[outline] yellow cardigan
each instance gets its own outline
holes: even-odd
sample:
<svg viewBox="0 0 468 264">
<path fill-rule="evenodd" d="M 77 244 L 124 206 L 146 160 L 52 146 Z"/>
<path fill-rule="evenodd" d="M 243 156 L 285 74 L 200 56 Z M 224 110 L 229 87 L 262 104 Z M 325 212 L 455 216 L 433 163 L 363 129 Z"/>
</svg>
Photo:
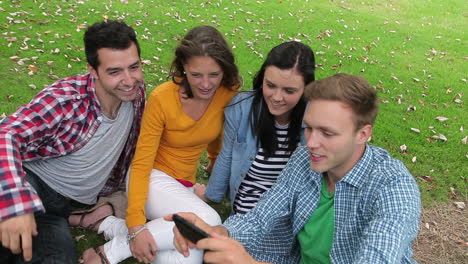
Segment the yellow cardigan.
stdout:
<svg viewBox="0 0 468 264">
<path fill-rule="evenodd" d="M 183 112 L 181 102 L 178 94 L 179 86 L 173 82 L 169 81 L 160 85 L 151 93 L 143 115 L 142 124 L 134 158 L 131 165 L 128 195 L 128 203 L 126 223 L 128 227 L 145 224 L 146 220 L 144 207 L 147 200 L 150 173 L 153 168 L 160 170 L 175 178 L 195 183 L 196 172 L 199 159 L 203 151 L 207 149 L 209 159 L 214 162 L 221 148 L 222 140 L 222 131 L 224 119 L 224 108 L 236 93 L 222 86 L 217 89 L 211 102 L 203 116 L 196 122 Z"/>
</svg>

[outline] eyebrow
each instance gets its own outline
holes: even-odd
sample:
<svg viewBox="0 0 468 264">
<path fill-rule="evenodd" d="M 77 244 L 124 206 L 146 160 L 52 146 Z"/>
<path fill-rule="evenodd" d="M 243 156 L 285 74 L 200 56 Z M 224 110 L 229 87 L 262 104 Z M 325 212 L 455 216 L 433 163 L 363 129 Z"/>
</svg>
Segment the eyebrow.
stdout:
<svg viewBox="0 0 468 264">
<path fill-rule="evenodd" d="M 338 133 L 339 132 L 334 129 L 326 126 L 321 126 L 317 127 L 314 127 L 314 129 L 318 129 L 324 131 L 329 131 L 334 133 Z M 302 124 L 307 126 L 308 127 L 312 127 L 304 118 L 302 121 Z"/>
<path fill-rule="evenodd" d="M 108 68 L 104 71 L 109 72 L 122 70 L 122 67 L 110 67 L 112 68 Z M 130 67 L 136 66 L 136 65 L 140 64 L 140 63 L 139 59 L 138 61 L 136 61 L 129 66 Z"/>
<path fill-rule="evenodd" d="M 291 89 L 298 90 L 301 88 L 295 87 L 291 87 L 285 86 L 287 87 L 281 87 L 284 89 Z M 265 81 L 272 84 L 277 87 L 278 85 L 275 83 L 264 77 Z"/>
</svg>

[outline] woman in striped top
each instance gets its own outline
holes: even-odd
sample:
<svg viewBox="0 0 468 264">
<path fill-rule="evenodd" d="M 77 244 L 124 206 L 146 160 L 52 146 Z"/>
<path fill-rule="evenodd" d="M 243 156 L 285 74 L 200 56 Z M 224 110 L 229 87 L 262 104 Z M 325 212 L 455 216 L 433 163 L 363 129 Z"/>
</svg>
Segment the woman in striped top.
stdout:
<svg viewBox="0 0 468 264">
<path fill-rule="evenodd" d="M 220 202 L 228 191 L 233 213 L 245 213 L 251 210 L 257 203 L 261 195 L 275 184 L 278 176 L 284 167 L 303 136 L 301 127 L 303 114 L 306 106 L 303 96 L 305 86 L 314 80 L 315 62 L 314 54 L 310 47 L 299 42 L 291 41 L 280 44 L 271 50 L 262 66 L 253 79 L 253 91 L 243 92 L 234 97 L 225 110 L 224 134 L 222 151 L 217 159 L 207 186 L 200 184 L 195 184 L 195 193 L 205 200 Z"/>
</svg>

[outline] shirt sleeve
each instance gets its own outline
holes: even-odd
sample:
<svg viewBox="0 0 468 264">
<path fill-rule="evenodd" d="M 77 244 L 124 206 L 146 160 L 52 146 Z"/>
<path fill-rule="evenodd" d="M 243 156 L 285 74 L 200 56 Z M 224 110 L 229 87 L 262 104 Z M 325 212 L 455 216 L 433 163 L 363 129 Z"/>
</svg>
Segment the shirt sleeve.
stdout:
<svg viewBox="0 0 468 264">
<path fill-rule="evenodd" d="M 402 259 L 409 258 L 412 256 L 403 256 L 411 244 L 418 234 L 419 218 L 421 210 L 421 206 L 420 195 L 418 187 L 411 175 L 405 177 L 401 177 L 391 185 L 385 187 L 377 196 L 374 203 L 372 218 L 368 226 L 364 231 L 360 243 L 359 252 L 355 253 L 356 258 L 352 263 L 400 263 Z"/>
<path fill-rule="evenodd" d="M 164 127 L 164 111 L 170 111 L 170 109 L 166 109 L 162 106 L 156 93 L 153 92 L 149 99 L 143 115 L 141 129 L 137 144 L 134 158 L 131 164 L 128 191 L 128 204 L 126 222 L 129 227 L 143 224 L 146 222 L 145 211 L 145 204 L 147 200 L 149 180 L 150 175 L 159 146 Z"/>
<path fill-rule="evenodd" d="M 28 157 L 28 153 L 36 152 L 39 147 L 48 144 L 48 141 L 54 140 L 59 123 L 63 115 L 63 109 L 57 99 L 49 93 L 42 92 L 30 103 L 22 106 L 14 113 L 4 119 L 0 122 L 0 221 L 16 216 L 45 210 L 40 199 L 33 188 L 29 185 L 25 179 L 25 173 L 22 166 L 24 158 Z M 46 156 L 52 154 L 57 154 L 55 149 L 50 148 L 43 148 L 41 155 Z"/>
<path fill-rule="evenodd" d="M 238 117 L 236 120 L 234 110 L 235 106 L 233 106 L 232 109 L 228 107 L 225 111 L 225 120 L 223 129 L 224 133 L 221 152 L 218 156 L 212 172 L 210 176 L 205 195 L 208 199 L 214 202 L 221 202 L 224 197 L 224 195 L 227 191 L 229 183 L 231 166 L 232 160 L 232 150 L 234 142 L 236 139 L 236 132 L 239 126 Z"/>
</svg>

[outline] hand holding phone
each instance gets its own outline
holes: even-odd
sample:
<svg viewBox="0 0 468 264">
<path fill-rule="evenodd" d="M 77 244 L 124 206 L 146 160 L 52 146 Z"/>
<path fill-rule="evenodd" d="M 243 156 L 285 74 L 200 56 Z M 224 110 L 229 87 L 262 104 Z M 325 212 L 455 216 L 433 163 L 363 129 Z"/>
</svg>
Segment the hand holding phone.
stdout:
<svg viewBox="0 0 468 264">
<path fill-rule="evenodd" d="M 173 214 L 173 220 L 179 231 L 182 235 L 183 236 L 195 244 L 201 239 L 210 237 L 210 235 L 196 226 L 177 214 Z"/>
</svg>

